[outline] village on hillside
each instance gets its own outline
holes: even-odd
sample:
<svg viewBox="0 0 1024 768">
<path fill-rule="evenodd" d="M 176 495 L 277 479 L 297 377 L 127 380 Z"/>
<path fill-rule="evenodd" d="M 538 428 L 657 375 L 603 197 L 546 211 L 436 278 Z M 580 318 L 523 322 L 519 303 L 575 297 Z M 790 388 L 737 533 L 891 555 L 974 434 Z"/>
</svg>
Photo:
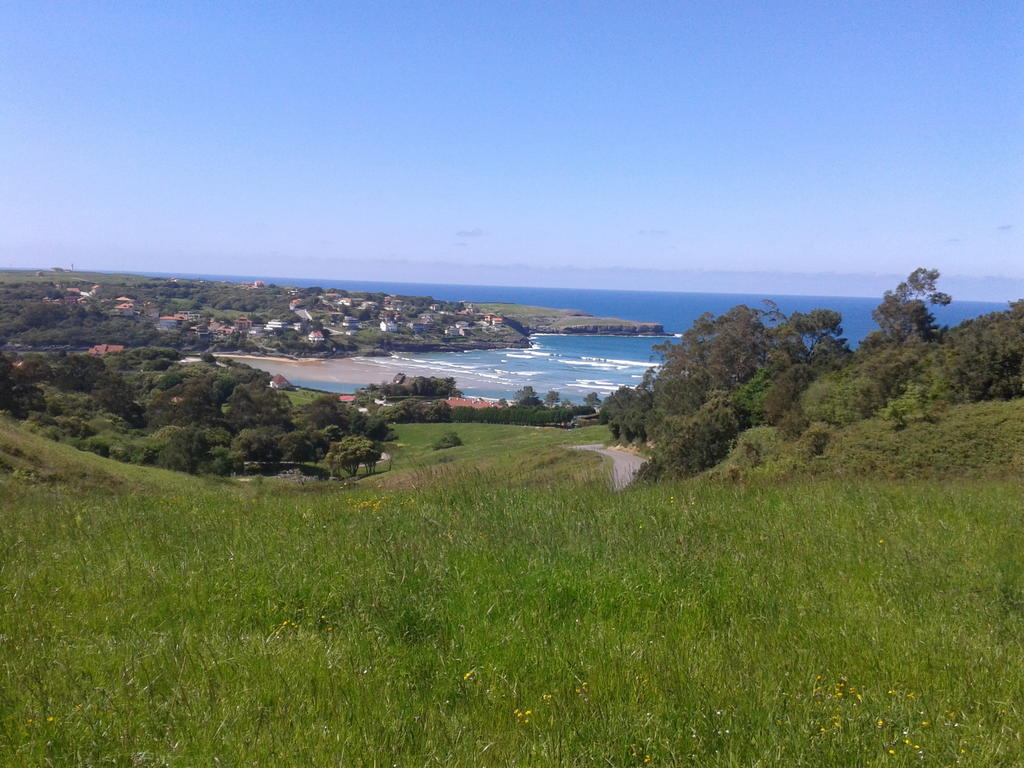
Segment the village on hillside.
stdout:
<svg viewBox="0 0 1024 768">
<path fill-rule="evenodd" d="M 504 316 L 476 308 L 472 303 L 439 301 L 434 298 L 272 285 L 260 280 L 238 283 L 187 279 L 89 275 L 101 278 L 85 284 L 77 273 L 24 273 L 36 279 L 20 284 L 11 279 L 18 273 L 6 273 L 1 289 L 10 297 L 0 310 L 0 332 L 5 343 L 28 348 L 46 346 L 88 347 L 94 355 L 119 347 L 154 344 L 192 351 L 242 351 L 251 353 L 327 356 L 394 350 L 449 350 L 520 346 L 527 344 L 524 329 Z M 2 317 L 10 312 L 22 317 Z"/>
</svg>

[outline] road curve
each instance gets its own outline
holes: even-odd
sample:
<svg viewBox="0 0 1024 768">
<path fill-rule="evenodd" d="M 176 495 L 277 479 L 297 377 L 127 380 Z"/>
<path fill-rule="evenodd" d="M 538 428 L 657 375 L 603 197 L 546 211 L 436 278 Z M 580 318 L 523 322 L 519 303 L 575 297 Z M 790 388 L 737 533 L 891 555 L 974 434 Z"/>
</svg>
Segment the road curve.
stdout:
<svg viewBox="0 0 1024 768">
<path fill-rule="evenodd" d="M 629 485 L 645 462 L 644 458 L 617 448 L 610 448 L 600 444 L 589 444 L 585 445 L 574 446 L 575 449 L 592 451 L 601 454 L 610 458 L 612 462 L 612 471 L 611 482 L 614 490 L 621 490 Z"/>
</svg>

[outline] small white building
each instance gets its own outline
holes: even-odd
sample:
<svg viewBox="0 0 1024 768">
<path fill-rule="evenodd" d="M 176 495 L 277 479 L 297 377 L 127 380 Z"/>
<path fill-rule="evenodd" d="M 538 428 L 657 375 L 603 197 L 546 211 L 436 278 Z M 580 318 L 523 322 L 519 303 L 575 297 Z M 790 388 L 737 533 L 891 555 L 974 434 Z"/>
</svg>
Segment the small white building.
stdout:
<svg viewBox="0 0 1024 768">
<path fill-rule="evenodd" d="M 399 328 L 397 323 L 393 321 L 389 320 L 381 320 L 379 327 L 382 332 L 391 333 L 397 332 Z"/>
</svg>

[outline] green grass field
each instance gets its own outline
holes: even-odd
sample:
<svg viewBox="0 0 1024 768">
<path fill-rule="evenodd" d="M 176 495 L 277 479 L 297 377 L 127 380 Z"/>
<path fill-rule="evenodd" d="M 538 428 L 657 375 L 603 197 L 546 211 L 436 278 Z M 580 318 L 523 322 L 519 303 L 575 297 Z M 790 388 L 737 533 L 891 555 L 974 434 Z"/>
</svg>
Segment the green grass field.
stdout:
<svg viewBox="0 0 1024 768">
<path fill-rule="evenodd" d="M 112 272 L 75 271 L 65 270 L 55 272 L 48 268 L 40 268 L 39 270 L 29 269 L 7 270 L 0 270 L 0 283 L 23 282 L 34 282 L 49 283 L 55 281 L 82 282 L 96 282 L 109 281 L 115 279 L 120 283 L 137 284 L 152 281 L 151 277 Z"/>
<path fill-rule="evenodd" d="M 19 443 L 23 455 L 62 471 L 131 479 L 130 487 L 108 479 L 89 485 L 0 473 L 0 765 L 372 765 L 1015 766 L 1024 762 L 1024 528 L 1022 487 L 1014 482 L 912 483 L 862 482 L 741 485 L 698 483 L 636 488 L 614 495 L 593 478 L 544 488 L 503 488 L 467 460 L 443 482 L 386 492 L 367 487 L 293 490 L 272 483 L 214 484 L 116 464 L 28 436 Z M 426 457 L 430 430 L 401 428 L 408 455 Z M 573 466 L 577 454 L 562 449 L 548 460 Z M 497 440 L 479 454 L 483 466 L 494 459 Z"/>
<path fill-rule="evenodd" d="M 296 407 L 301 407 L 326 394 L 334 395 L 335 393 L 324 390 L 318 390 L 301 387 L 291 390 L 284 390 L 284 394 L 288 397 L 292 405 Z"/>
<path fill-rule="evenodd" d="M 536 317 L 561 317 L 573 312 L 577 312 L 580 310 L 564 309 L 496 302 L 474 304 L 479 312 L 500 314 L 514 319 Z"/>
<path fill-rule="evenodd" d="M 606 426 L 594 426 L 571 430 L 551 428 L 465 423 L 403 424 L 393 426 L 399 438 L 385 447 L 393 460 L 382 465 L 390 471 L 369 479 L 369 483 L 379 488 L 409 488 L 445 483 L 467 474 L 477 477 L 481 483 L 494 487 L 546 486 L 552 484 L 575 485 L 580 483 L 607 482 L 601 458 L 591 453 L 567 450 L 572 445 L 606 442 L 610 436 Z M 432 447 L 442 434 L 455 431 L 464 443 L 460 446 L 439 450 Z"/>
</svg>

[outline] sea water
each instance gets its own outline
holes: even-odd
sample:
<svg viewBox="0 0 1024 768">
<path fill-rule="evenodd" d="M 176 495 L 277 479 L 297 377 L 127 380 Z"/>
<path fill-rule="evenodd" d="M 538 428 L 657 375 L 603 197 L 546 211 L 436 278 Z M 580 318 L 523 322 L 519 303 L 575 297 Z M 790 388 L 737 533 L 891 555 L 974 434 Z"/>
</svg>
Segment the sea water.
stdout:
<svg viewBox="0 0 1024 768">
<path fill-rule="evenodd" d="M 408 375 L 442 375 L 455 377 L 466 396 L 508 397 L 529 384 L 540 396 L 555 389 L 567 398 L 578 401 L 591 391 L 603 396 L 623 386 L 633 386 L 639 383 L 648 369 L 657 364 L 659 357 L 653 345 L 674 341 L 674 337 L 635 337 L 579 336 L 538 334 L 530 338 L 530 347 L 525 349 L 479 350 L 454 353 L 397 354 L 393 357 L 376 359 L 382 370 L 392 374 L 400 370 Z"/>
</svg>

